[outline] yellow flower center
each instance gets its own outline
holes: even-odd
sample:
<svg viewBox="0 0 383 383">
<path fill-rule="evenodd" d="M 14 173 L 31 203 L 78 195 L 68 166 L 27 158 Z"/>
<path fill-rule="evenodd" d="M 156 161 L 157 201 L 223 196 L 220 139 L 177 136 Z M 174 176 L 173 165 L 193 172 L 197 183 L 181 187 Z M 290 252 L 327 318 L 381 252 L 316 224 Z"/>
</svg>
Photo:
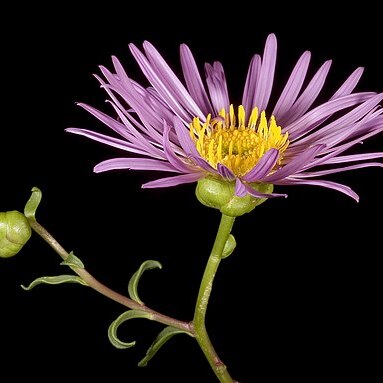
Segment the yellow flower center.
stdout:
<svg viewBox="0 0 383 383">
<path fill-rule="evenodd" d="M 251 170 L 268 150 L 272 148 L 278 149 L 280 154 L 278 159 L 277 164 L 281 163 L 283 153 L 289 145 L 288 136 L 287 132 L 283 134 L 280 126 L 277 125 L 274 115 L 267 122 L 264 110 L 259 115 L 257 107 L 253 109 L 246 125 L 246 113 L 242 104 L 238 108 L 238 115 L 235 114 L 233 105 L 230 105 L 229 113 L 223 108 L 220 112 L 218 117 L 212 119 L 210 114 L 208 115 L 205 123 L 201 123 L 196 116 L 190 125 L 190 134 L 200 155 L 207 160 L 210 165 L 216 169 L 218 163 L 223 164 L 239 177 L 243 176 Z"/>
</svg>

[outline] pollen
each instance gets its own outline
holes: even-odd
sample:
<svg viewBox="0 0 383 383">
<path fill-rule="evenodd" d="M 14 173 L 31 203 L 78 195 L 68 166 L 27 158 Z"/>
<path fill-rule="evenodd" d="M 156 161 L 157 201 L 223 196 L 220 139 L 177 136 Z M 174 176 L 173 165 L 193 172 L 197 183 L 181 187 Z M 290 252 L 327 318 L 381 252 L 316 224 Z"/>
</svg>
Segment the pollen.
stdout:
<svg viewBox="0 0 383 383">
<path fill-rule="evenodd" d="M 276 166 L 280 165 L 283 157 L 283 153 L 289 145 L 288 137 L 288 133 L 282 133 L 282 128 L 278 126 L 274 116 L 267 120 L 265 111 L 259 113 L 257 108 L 252 109 L 251 114 L 247 120 L 245 108 L 240 104 L 236 115 L 233 105 L 230 105 L 229 111 L 222 109 L 217 117 L 212 119 L 210 114 L 206 117 L 206 122 L 202 123 L 195 117 L 190 125 L 190 135 L 193 140 L 200 155 L 207 160 L 210 165 L 216 169 L 219 163 L 226 166 L 238 177 L 244 176 L 253 168 L 268 150 L 274 148 L 279 150 L 279 157 Z"/>
</svg>

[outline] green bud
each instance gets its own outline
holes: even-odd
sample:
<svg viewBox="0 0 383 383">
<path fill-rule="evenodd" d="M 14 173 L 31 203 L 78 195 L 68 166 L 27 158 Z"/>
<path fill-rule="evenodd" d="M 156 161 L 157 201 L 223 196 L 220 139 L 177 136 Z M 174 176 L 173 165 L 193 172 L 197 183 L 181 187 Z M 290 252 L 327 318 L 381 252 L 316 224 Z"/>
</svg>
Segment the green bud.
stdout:
<svg viewBox="0 0 383 383">
<path fill-rule="evenodd" d="M 26 217 L 21 213 L 17 211 L 9 211 L 7 212 L 0 212 L 0 257 L 5 258 L 11 257 L 17 254 L 28 240 L 31 236 L 32 231 L 28 221 Z"/>
<path fill-rule="evenodd" d="M 268 198 L 257 198 L 248 194 L 244 197 L 235 196 L 235 182 L 231 182 L 211 177 L 207 177 L 198 181 L 196 189 L 196 195 L 198 200 L 205 206 L 215 208 L 225 215 L 233 217 L 237 217 L 250 212 L 257 206 L 266 201 Z M 273 184 L 251 183 L 250 186 L 257 191 L 263 193 L 271 193 L 273 190 Z"/>
</svg>

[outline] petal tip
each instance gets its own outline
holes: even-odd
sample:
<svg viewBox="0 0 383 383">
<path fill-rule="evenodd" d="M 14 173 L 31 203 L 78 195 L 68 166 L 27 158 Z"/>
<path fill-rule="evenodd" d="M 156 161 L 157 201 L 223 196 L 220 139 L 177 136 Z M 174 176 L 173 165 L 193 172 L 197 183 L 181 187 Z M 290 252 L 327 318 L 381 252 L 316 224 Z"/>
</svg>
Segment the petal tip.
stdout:
<svg viewBox="0 0 383 383">
<path fill-rule="evenodd" d="M 276 39 L 276 34 L 274 33 L 270 33 L 267 38 L 267 40 L 272 40 L 276 42 L 277 38 Z"/>
</svg>

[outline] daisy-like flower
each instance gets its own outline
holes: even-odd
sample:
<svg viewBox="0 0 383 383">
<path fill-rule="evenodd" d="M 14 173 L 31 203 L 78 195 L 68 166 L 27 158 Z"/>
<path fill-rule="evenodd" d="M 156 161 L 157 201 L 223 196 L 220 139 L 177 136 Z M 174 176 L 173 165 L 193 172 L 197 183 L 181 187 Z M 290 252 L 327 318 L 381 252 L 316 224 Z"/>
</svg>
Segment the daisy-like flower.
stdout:
<svg viewBox="0 0 383 383">
<path fill-rule="evenodd" d="M 250 195 L 260 198 L 265 198 L 286 195 L 273 193 L 263 193 L 254 188 L 255 184 L 290 185 L 315 185 L 337 190 L 357 200 L 359 196 L 346 185 L 323 179 L 321 177 L 334 173 L 375 166 L 383 167 L 382 163 L 370 161 L 383 157 L 383 152 L 356 154 L 346 154 L 349 149 L 383 130 L 383 117 L 380 105 L 383 95 L 372 92 L 353 92 L 363 72 L 363 68 L 357 68 L 345 81 L 327 102 L 312 107 L 323 87 L 332 62 L 327 60 L 310 79 L 307 76 L 311 55 L 309 51 L 302 53 L 274 106 L 269 103 L 273 87 L 277 50 L 277 42 L 274 34 L 270 34 L 267 39 L 262 57 L 257 54 L 252 58 L 245 83 L 241 105 L 233 104 L 229 96 L 224 70 L 221 63 L 205 64 L 205 77 L 201 76 L 194 58 L 188 46 L 181 44 L 180 51 L 183 81 L 178 78 L 153 45 L 146 41 L 142 51 L 134 45 L 130 45 L 131 52 L 149 83 L 150 87 L 144 87 L 128 76 L 117 58 L 113 57 L 114 73 L 101 66 L 102 77 L 96 76 L 107 93 L 115 113 L 114 118 L 86 104 L 79 104 L 119 135 L 119 138 L 84 129 L 72 128 L 66 130 L 134 154 L 126 157 L 115 158 L 102 162 L 95 167 L 95 173 L 118 169 L 152 170 L 176 173 L 170 177 L 162 178 L 143 184 L 144 188 L 168 187 L 197 181 L 206 177 L 213 177 L 235 184 L 235 194 L 240 197 Z"/>
</svg>

